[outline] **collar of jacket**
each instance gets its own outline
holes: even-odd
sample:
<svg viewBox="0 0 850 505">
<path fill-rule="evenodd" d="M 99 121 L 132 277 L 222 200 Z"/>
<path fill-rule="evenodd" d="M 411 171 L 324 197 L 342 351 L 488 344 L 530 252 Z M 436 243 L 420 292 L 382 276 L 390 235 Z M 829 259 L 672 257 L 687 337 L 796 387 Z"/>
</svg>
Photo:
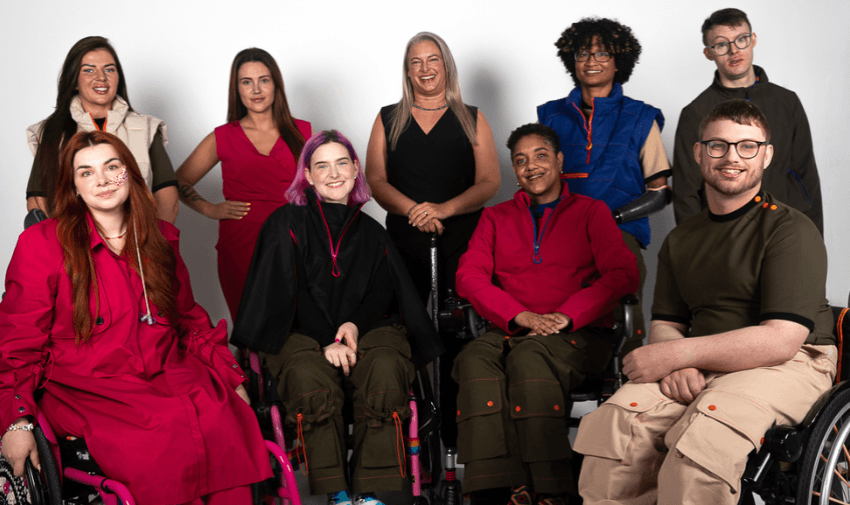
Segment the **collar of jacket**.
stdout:
<svg viewBox="0 0 850 505">
<path fill-rule="evenodd" d="M 324 215 L 318 211 L 320 203 L 316 194 L 314 187 L 310 186 L 309 188 L 305 189 L 304 193 L 307 200 L 307 205 L 315 210 L 318 215 L 320 216 Z M 347 209 L 345 215 L 344 223 L 350 222 L 362 208 L 365 202 L 356 206 L 346 205 Z M 328 208 L 325 205 L 323 209 Z M 338 204 L 330 204 L 334 206 Z"/>
<path fill-rule="evenodd" d="M 127 113 L 130 110 L 129 105 L 122 97 L 116 95 L 108 112 L 105 125 L 105 131 L 114 134 L 117 129 L 122 124 Z M 77 94 L 72 100 L 69 108 L 71 116 L 84 131 L 92 131 L 97 129 L 92 116 L 83 109 L 81 98 Z"/>
<path fill-rule="evenodd" d="M 755 72 L 756 80 L 753 86 L 746 87 L 730 88 L 726 87 L 720 82 L 719 71 L 715 71 L 714 79 L 712 86 L 723 95 L 727 95 L 731 98 L 741 98 L 738 96 L 741 92 L 745 92 L 751 88 L 755 87 L 756 84 L 761 84 L 769 82 L 768 77 L 762 68 L 756 65 L 752 65 Z"/>
<path fill-rule="evenodd" d="M 527 194 L 522 188 L 515 193 L 514 198 L 515 202 L 520 205 L 526 208 L 530 208 L 530 199 Z M 560 207 L 563 203 L 563 202 L 569 199 L 570 194 L 568 186 L 567 181 L 561 179 L 562 186 L 561 197 L 560 195 L 561 203 L 557 206 Z"/>
<path fill-rule="evenodd" d="M 96 225 L 90 212 L 86 210 L 86 216 L 90 232 L 90 244 L 92 251 L 97 246 L 102 244 L 106 246 L 104 240 L 98 232 Z"/>
<path fill-rule="evenodd" d="M 623 97 L 623 92 L 621 84 L 615 82 L 611 91 L 608 97 L 596 97 L 592 99 L 592 103 L 594 114 L 601 113 L 605 113 L 612 110 L 620 108 Z M 570 93 L 567 98 L 567 102 L 576 107 L 568 107 L 574 110 L 577 106 L 579 112 L 582 107 L 582 93 L 580 87 L 576 87 Z"/>
</svg>

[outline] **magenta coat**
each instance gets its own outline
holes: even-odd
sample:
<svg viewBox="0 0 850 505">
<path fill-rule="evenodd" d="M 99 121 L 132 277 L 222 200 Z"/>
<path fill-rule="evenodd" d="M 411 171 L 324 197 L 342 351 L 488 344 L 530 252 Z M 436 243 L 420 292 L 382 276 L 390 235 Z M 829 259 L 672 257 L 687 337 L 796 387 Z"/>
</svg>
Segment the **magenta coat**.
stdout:
<svg viewBox="0 0 850 505">
<path fill-rule="evenodd" d="M 234 391 L 246 378 L 227 347 L 225 321 L 213 327 L 206 312 L 194 301 L 187 269 L 179 253 L 177 228 L 161 220 L 159 227 L 176 254 L 176 321 L 168 322 L 152 304 L 153 326 L 138 321 L 146 311 L 140 277 L 127 261 L 137 262 L 135 253 L 127 260 L 112 253 L 95 230 L 89 216 L 92 256 L 100 295 L 90 303 L 94 323 L 92 338 L 84 344 L 75 345 L 71 281 L 65 270 L 62 248 L 56 235 L 57 223 L 53 218 L 28 228 L 20 237 L 7 272 L 5 297 L 0 305 L 0 426 L 7 426 L 20 416 L 44 413 L 59 436 L 71 435 L 85 438 L 91 453 L 106 475 L 127 485 L 140 504 L 182 503 L 216 491 L 256 482 L 271 476 L 270 466 L 253 411 Z M 43 395 L 37 405 L 32 394 L 41 386 Z"/>
<path fill-rule="evenodd" d="M 554 210 L 547 209 L 537 227 L 532 216 L 527 194 L 520 189 L 511 200 L 485 209 L 466 252 L 461 258 L 456 278 L 458 294 L 469 300 L 480 315 L 512 334 L 520 329 L 510 321 L 523 310 L 541 314 L 559 312 L 571 317 L 573 331 L 586 325 L 611 327 L 614 321 L 612 311 L 621 297 L 636 291 L 638 286 L 637 260 L 625 243 L 605 202 L 570 193 L 564 182 L 561 198 Z"/>
</svg>

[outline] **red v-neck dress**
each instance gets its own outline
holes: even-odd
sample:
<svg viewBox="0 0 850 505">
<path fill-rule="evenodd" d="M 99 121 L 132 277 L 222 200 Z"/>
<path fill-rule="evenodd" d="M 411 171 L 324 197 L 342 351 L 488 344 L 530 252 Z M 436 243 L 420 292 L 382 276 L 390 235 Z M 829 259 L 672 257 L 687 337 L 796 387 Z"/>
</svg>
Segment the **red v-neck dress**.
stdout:
<svg viewBox="0 0 850 505">
<path fill-rule="evenodd" d="M 261 226 L 271 213 L 286 202 L 284 194 L 292 182 L 296 172 L 297 160 L 282 138 L 278 139 L 268 156 L 260 154 L 248 138 L 237 120 L 216 128 L 215 132 L 217 156 L 221 162 L 224 197 L 228 200 L 251 202 L 251 207 L 247 215 L 241 220 L 219 220 L 219 238 L 216 248 L 218 252 L 218 273 L 224 296 L 233 320 L 235 320 L 255 245 Z M 295 119 L 296 126 L 306 140 L 311 134 L 311 123 Z"/>
</svg>

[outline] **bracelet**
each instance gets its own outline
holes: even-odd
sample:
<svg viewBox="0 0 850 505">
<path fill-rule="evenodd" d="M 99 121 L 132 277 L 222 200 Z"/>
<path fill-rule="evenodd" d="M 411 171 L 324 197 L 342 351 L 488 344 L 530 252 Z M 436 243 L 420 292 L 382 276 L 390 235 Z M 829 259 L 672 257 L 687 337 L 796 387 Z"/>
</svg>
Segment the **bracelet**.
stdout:
<svg viewBox="0 0 850 505">
<path fill-rule="evenodd" d="M 410 208 L 407 212 L 407 216 L 409 220 L 410 219 L 410 215 L 413 208 L 417 205 L 419 204 L 416 204 Z"/>
<path fill-rule="evenodd" d="M 13 423 L 13 424 L 8 427 L 6 431 L 7 432 L 20 430 L 21 431 L 29 431 L 29 432 L 33 431 L 34 427 L 32 423 L 30 423 L 22 425 L 17 425 Z"/>
</svg>

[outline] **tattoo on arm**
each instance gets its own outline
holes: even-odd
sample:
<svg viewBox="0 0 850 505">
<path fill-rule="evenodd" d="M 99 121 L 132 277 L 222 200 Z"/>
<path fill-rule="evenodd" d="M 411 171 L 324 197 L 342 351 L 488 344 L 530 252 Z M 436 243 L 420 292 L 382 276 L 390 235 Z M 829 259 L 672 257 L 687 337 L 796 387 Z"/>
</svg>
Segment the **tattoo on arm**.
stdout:
<svg viewBox="0 0 850 505">
<path fill-rule="evenodd" d="M 193 186 L 189 184 L 180 184 L 178 190 L 181 197 L 184 201 L 191 202 L 200 201 L 204 200 L 195 190 Z"/>
</svg>

